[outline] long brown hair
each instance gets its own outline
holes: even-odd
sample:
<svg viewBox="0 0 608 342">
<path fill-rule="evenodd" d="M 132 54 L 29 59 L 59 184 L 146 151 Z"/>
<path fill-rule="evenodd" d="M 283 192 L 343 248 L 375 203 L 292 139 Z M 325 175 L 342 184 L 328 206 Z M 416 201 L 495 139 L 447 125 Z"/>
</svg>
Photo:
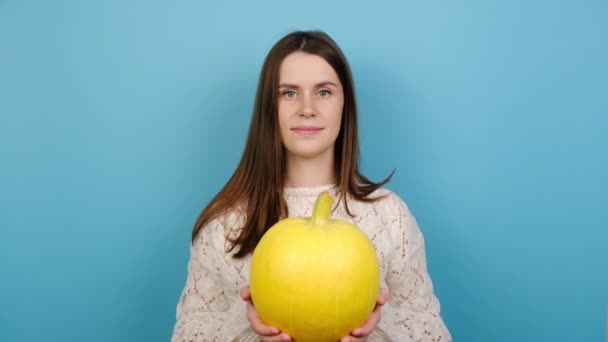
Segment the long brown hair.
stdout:
<svg viewBox="0 0 608 342">
<path fill-rule="evenodd" d="M 361 201 L 372 202 L 382 197 L 368 198 L 368 195 L 388 182 L 395 170 L 384 180 L 379 183 L 374 183 L 361 174 L 358 169 L 359 155 L 356 99 L 354 85 L 349 65 L 340 48 L 327 34 L 321 31 L 295 31 L 285 36 L 274 45 L 266 57 L 259 78 L 252 118 L 249 129 L 247 141 L 239 164 L 229 181 L 209 203 L 199 216 L 192 232 L 192 242 L 207 223 L 234 208 L 238 204 L 245 204 L 245 222 L 243 227 L 229 227 L 233 229 L 242 228 L 237 238 L 229 240 L 232 244 L 229 250 L 240 247 L 233 257 L 241 258 L 252 252 L 266 230 L 281 219 L 288 216 L 288 210 L 283 194 L 286 165 L 284 149 L 281 140 L 278 121 L 278 91 L 280 66 L 285 57 L 294 52 L 300 51 L 320 56 L 331 65 L 337 74 L 344 90 L 344 102 L 341 128 L 335 143 L 335 159 L 336 188 L 339 195 L 339 202 L 343 200 L 348 214 L 352 216 L 346 202 L 346 193 Z"/>
</svg>

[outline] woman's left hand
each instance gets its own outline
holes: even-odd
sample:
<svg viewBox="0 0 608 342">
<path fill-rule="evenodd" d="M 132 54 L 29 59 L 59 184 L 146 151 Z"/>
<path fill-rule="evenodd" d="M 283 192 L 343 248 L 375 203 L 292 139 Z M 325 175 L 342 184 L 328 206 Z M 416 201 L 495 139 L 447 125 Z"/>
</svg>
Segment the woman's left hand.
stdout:
<svg viewBox="0 0 608 342">
<path fill-rule="evenodd" d="M 385 288 L 381 288 L 379 292 L 377 301 L 375 307 L 370 316 L 365 324 L 353 330 L 349 335 L 342 338 L 339 342 L 361 342 L 365 341 L 367 337 L 376 327 L 380 320 L 381 316 L 380 312 L 381 306 L 385 304 L 389 297 L 389 291 Z"/>
</svg>

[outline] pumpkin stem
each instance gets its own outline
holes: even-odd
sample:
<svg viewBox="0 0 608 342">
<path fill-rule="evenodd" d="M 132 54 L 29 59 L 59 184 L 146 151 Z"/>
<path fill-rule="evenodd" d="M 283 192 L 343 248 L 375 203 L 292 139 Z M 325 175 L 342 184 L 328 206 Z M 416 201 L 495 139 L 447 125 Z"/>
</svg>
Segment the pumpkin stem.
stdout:
<svg viewBox="0 0 608 342">
<path fill-rule="evenodd" d="M 330 219 L 331 210 L 334 199 L 330 196 L 328 191 L 323 191 L 318 195 L 313 211 L 312 218 L 312 222 L 315 226 L 320 224 Z"/>
</svg>

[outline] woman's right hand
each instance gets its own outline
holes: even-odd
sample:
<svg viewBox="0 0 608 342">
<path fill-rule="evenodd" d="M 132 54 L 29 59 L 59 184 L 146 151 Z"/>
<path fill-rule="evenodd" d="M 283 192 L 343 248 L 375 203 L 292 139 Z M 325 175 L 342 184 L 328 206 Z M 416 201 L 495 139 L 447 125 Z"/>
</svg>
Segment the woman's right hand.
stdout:
<svg viewBox="0 0 608 342">
<path fill-rule="evenodd" d="M 264 324 L 259 316 L 257 311 L 254 306 L 251 299 L 251 295 L 250 290 L 248 285 L 240 289 L 240 295 L 243 300 L 247 302 L 247 317 L 251 325 L 253 330 L 256 334 L 260 335 L 262 342 L 267 342 L 292 341 L 292 337 L 285 333 L 281 333 L 279 329 L 275 327 L 271 327 Z"/>
</svg>

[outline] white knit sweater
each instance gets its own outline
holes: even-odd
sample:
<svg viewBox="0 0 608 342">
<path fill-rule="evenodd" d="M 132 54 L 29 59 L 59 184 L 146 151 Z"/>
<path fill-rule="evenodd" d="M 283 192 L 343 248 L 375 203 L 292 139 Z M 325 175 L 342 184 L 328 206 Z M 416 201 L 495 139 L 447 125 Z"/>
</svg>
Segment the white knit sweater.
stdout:
<svg viewBox="0 0 608 342">
<path fill-rule="evenodd" d="M 371 203 L 359 202 L 348 196 L 348 207 L 354 217 L 349 216 L 342 204 L 332 213 L 332 217 L 348 221 L 358 226 L 368 235 L 376 250 L 381 266 L 381 287 L 389 288 L 390 298 L 381 309 L 381 321 L 366 341 L 439 341 L 448 342 L 452 339 L 440 315 L 440 305 L 433 291 L 433 285 L 427 270 L 424 239 L 415 219 L 404 202 L 399 196 L 382 187 L 369 196 L 389 194 L 385 199 Z M 236 236 L 244 217 L 235 210 L 215 220 L 204 227 L 191 249 L 186 283 L 177 306 L 176 322 L 171 342 L 206 341 L 260 341 L 260 337 L 252 331 L 246 316 L 246 304 L 239 296 L 239 289 L 249 284 L 249 268 L 251 256 L 241 259 L 231 258 L 234 252 L 226 253 L 226 235 Z M 310 217 L 317 197 L 321 191 L 329 190 L 338 205 L 337 194 L 330 184 L 314 188 L 285 188 L 284 193 L 290 216 Z"/>
</svg>

